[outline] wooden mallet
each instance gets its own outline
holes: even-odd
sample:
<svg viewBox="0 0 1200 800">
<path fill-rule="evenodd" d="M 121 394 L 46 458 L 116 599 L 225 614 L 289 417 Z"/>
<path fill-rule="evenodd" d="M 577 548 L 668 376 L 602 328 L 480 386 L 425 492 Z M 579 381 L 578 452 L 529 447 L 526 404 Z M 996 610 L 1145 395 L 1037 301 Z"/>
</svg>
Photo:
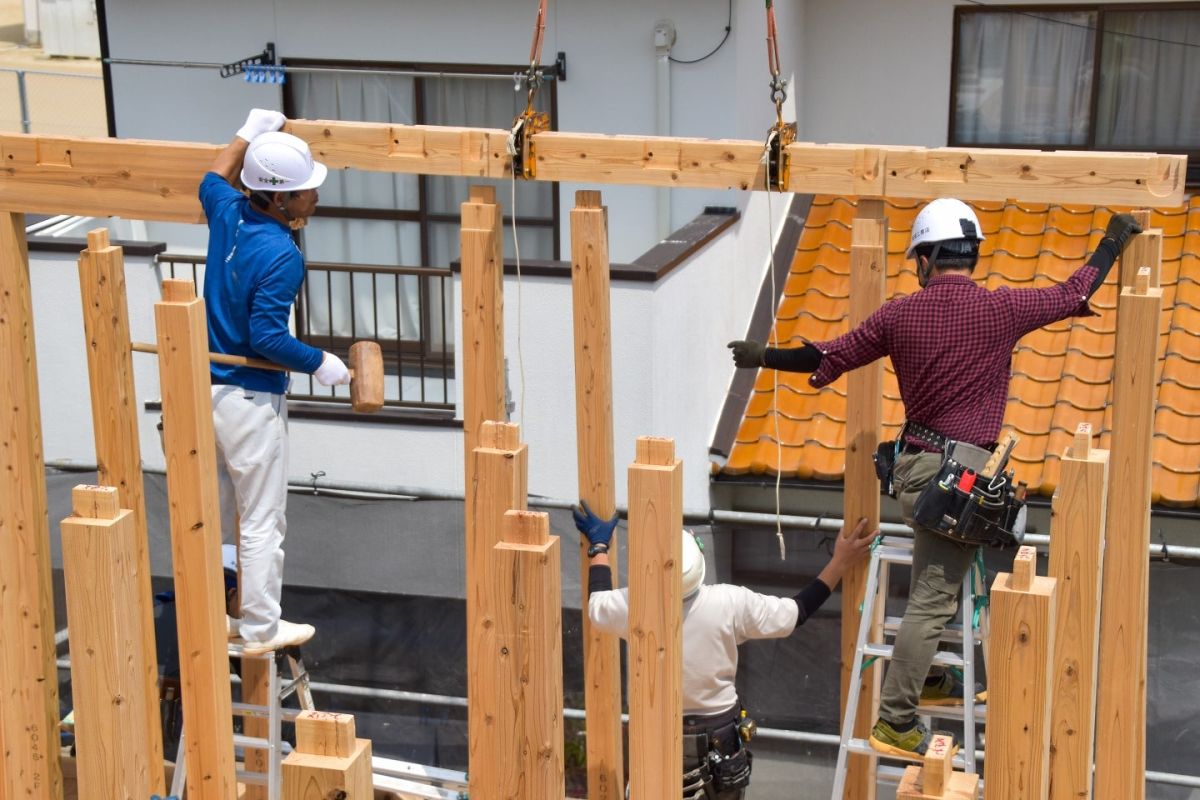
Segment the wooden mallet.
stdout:
<svg viewBox="0 0 1200 800">
<path fill-rule="evenodd" d="M 348 366 L 351 377 L 350 392 L 352 409 L 357 412 L 370 413 L 377 411 L 383 406 L 384 376 L 381 346 L 376 341 L 358 341 L 349 348 Z M 268 361 L 240 356 L 215 353 L 209 353 L 210 360 L 217 363 L 286 372 L 292 372 L 289 368 Z M 157 345 L 139 342 L 131 342 L 131 349 L 136 352 L 158 353 Z"/>
</svg>

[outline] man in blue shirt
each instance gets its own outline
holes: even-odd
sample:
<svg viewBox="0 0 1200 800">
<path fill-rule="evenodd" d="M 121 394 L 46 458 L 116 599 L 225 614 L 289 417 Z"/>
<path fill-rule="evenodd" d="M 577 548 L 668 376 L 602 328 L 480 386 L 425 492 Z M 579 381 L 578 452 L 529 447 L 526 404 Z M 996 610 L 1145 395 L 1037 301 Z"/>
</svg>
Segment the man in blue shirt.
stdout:
<svg viewBox="0 0 1200 800">
<path fill-rule="evenodd" d="M 198 191 L 209 225 L 209 241 L 204 279 L 210 349 L 216 352 L 270 360 L 293 371 L 313 374 L 322 385 L 347 384 L 351 377 L 340 358 L 298 341 L 288 327 L 292 308 L 305 276 L 304 260 L 292 236 L 315 211 L 327 168 L 313 160 L 306 142 L 279 130 L 286 119 L 279 112 L 254 108 L 232 142 L 217 157 Z M 230 618 L 229 633 L 244 638 L 248 654 L 260 653 L 305 642 L 314 635 L 314 627 L 280 619 L 288 462 L 286 393 L 288 378 L 285 372 L 211 364 L 213 414 L 222 500 L 222 523 L 225 534 L 239 528 L 242 576 L 240 621 Z M 238 178 L 249 194 L 236 189 Z"/>
</svg>

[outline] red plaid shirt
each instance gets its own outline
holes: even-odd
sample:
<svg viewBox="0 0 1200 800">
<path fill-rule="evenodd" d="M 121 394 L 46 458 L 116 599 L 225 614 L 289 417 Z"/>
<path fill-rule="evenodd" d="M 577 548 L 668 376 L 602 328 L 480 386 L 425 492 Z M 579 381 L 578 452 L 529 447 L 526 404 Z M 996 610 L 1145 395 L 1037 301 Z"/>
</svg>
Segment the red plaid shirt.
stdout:
<svg viewBox="0 0 1200 800">
<path fill-rule="evenodd" d="M 950 438 L 980 446 L 997 441 L 1007 401 L 1013 349 L 1020 338 L 1039 327 L 1070 317 L 1089 315 L 1087 295 L 1098 273 L 1095 267 L 1085 264 L 1063 283 L 1047 288 L 987 290 L 976 285 L 966 273 L 935 274 L 921 291 L 886 303 L 854 330 L 831 341 L 812 343 L 824 353 L 819 367 L 809 378 L 812 387 L 824 387 L 843 373 L 889 355 L 893 361 L 907 418 Z"/>
</svg>

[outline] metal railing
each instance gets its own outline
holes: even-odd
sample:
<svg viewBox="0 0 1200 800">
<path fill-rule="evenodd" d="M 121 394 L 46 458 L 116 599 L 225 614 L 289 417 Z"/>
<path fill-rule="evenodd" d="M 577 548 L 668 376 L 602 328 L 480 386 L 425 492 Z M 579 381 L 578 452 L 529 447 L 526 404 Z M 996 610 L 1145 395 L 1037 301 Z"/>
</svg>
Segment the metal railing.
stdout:
<svg viewBox="0 0 1200 800">
<path fill-rule="evenodd" d="M 307 275 L 296 304 L 295 325 L 297 339 L 345 358 L 352 342 L 363 340 L 378 341 L 384 354 L 385 408 L 418 410 L 446 417 L 454 414 L 454 326 L 452 316 L 452 271 L 443 268 L 308 262 Z M 342 411 L 349 410 L 350 400 L 348 387 L 323 387 L 310 375 L 294 372 L 288 399 Z M 165 253 L 157 257 L 165 278 L 192 279 L 200 295 L 204 268 L 203 256 Z"/>
<path fill-rule="evenodd" d="M 40 70 L 0 68 L 0 130 L 67 136 L 107 136 L 107 120 L 102 76 Z"/>
</svg>

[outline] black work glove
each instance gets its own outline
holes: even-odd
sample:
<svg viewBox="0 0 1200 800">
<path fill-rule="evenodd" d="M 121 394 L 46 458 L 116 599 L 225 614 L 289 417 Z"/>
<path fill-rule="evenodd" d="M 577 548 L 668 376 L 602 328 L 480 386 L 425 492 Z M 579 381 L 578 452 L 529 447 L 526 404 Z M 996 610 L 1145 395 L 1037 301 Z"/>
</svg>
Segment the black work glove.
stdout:
<svg viewBox="0 0 1200 800">
<path fill-rule="evenodd" d="M 579 532 L 584 535 L 590 544 L 609 544 L 620 515 L 614 514 L 610 520 L 602 520 L 592 512 L 585 501 L 580 500 L 580 508 L 572 509 L 575 525 Z"/>
<path fill-rule="evenodd" d="M 1111 239 L 1116 247 L 1118 255 L 1122 252 L 1132 235 L 1141 233 L 1142 229 L 1130 214 L 1118 214 L 1112 216 L 1106 230 L 1105 238 Z"/>
<path fill-rule="evenodd" d="M 764 365 L 765 346 L 761 343 L 744 340 L 736 340 L 728 343 L 727 347 L 731 349 L 735 366 L 739 368 L 758 368 Z"/>
</svg>

